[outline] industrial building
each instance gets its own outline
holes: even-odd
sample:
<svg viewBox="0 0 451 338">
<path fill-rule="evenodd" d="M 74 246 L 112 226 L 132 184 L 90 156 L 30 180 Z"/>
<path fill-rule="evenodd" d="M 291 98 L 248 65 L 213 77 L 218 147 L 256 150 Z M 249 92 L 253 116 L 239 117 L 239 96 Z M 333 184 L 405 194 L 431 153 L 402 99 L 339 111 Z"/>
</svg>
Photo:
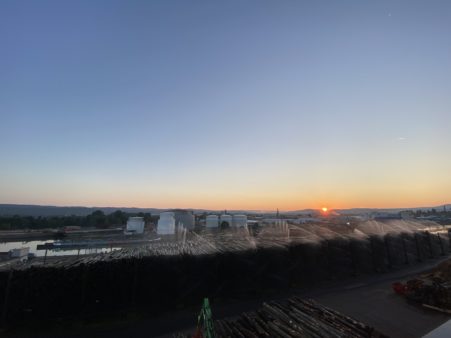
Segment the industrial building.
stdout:
<svg viewBox="0 0 451 338">
<path fill-rule="evenodd" d="M 157 234 L 162 235 L 171 235 L 175 234 L 175 224 L 176 226 L 175 213 L 173 212 L 162 212 L 158 221 L 157 228 Z"/>
<path fill-rule="evenodd" d="M 22 261 L 26 261 L 28 258 L 29 253 L 30 249 L 29 247 L 24 247 L 20 248 L 15 248 L 10 250 L 9 253 L 10 258 L 18 258 Z"/>
<path fill-rule="evenodd" d="M 190 230 L 194 229 L 195 223 L 195 218 L 193 212 L 189 210 L 176 209 L 171 211 L 174 213 L 175 223 L 178 226 L 182 226 L 187 229 Z"/>
<path fill-rule="evenodd" d="M 225 214 L 221 214 L 220 217 L 219 225 L 221 229 L 225 229 L 229 228 L 233 226 L 233 219 L 231 215 Z"/>
<path fill-rule="evenodd" d="M 219 216 L 215 215 L 208 215 L 206 218 L 206 228 L 216 228 L 220 227 L 222 229 L 230 228 L 235 227 L 233 228 L 247 227 L 247 215 L 235 215 L 223 214 Z"/>
<path fill-rule="evenodd" d="M 144 230 L 144 221 L 143 217 L 129 217 L 127 221 L 126 229 L 124 233 L 128 235 L 137 234 L 143 234 Z"/>
<path fill-rule="evenodd" d="M 233 226 L 237 228 L 246 227 L 247 227 L 247 216 L 245 215 L 233 215 Z"/>
<path fill-rule="evenodd" d="M 206 227 L 209 228 L 218 228 L 219 224 L 219 217 L 216 215 L 210 215 L 206 216 Z"/>
</svg>

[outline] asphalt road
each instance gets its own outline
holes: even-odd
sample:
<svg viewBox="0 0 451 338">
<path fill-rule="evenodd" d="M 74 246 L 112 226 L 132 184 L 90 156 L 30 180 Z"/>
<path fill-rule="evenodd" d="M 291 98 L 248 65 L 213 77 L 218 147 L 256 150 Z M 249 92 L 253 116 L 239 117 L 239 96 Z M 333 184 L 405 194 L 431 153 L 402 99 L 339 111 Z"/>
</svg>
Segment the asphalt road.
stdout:
<svg viewBox="0 0 451 338">
<path fill-rule="evenodd" d="M 338 292 L 329 293 L 317 296 L 313 298 L 324 305 L 339 311 L 366 323 L 391 337 L 407 338 L 412 337 L 422 337 L 451 318 L 451 316 L 432 310 L 425 309 L 417 305 L 410 304 L 400 296 L 394 293 L 391 288 L 391 283 L 399 279 L 393 277 L 393 279 L 381 281 L 376 283 L 352 286 L 352 285 Z"/>
</svg>

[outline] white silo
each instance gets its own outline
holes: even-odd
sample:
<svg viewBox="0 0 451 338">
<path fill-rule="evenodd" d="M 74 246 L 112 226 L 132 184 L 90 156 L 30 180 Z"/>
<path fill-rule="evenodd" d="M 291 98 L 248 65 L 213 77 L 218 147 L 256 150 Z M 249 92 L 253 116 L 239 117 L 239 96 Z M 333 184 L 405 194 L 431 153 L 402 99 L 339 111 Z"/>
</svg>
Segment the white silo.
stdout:
<svg viewBox="0 0 451 338">
<path fill-rule="evenodd" d="M 175 209 L 177 210 L 173 210 L 175 219 L 176 225 L 182 224 L 184 228 L 189 229 L 193 229 L 195 224 L 195 221 L 193 212 L 189 210 Z"/>
<path fill-rule="evenodd" d="M 220 217 L 219 225 L 221 229 L 224 229 L 229 228 L 233 226 L 233 219 L 231 215 L 226 214 L 222 214 Z"/>
<path fill-rule="evenodd" d="M 175 220 L 174 213 L 172 212 L 164 212 L 160 214 L 160 217 L 157 226 L 157 234 L 164 235 L 168 235 L 175 234 Z"/>
<path fill-rule="evenodd" d="M 143 217 L 129 217 L 127 221 L 126 229 L 125 233 L 128 234 L 142 234 L 144 231 L 144 221 Z"/>
<path fill-rule="evenodd" d="M 206 227 L 209 228 L 217 228 L 219 224 L 219 219 L 217 215 L 210 215 L 206 216 Z"/>
<path fill-rule="evenodd" d="M 245 215 L 233 215 L 233 226 L 238 228 L 242 227 L 246 228 L 247 226 L 247 216 Z"/>
</svg>

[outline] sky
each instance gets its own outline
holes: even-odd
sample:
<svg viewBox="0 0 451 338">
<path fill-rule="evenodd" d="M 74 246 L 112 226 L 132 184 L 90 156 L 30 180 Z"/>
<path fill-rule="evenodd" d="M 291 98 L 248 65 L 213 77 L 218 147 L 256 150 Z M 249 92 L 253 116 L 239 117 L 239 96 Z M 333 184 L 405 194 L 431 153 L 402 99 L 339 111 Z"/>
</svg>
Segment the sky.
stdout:
<svg viewBox="0 0 451 338">
<path fill-rule="evenodd" d="M 293 210 L 306 208 L 395 207 L 433 206 L 451 202 L 451 2 L 431 0 L 382 1 L 171 1 L 16 1 L 2 0 L 0 6 L 0 203 L 95 206 L 173 207 L 218 209 Z"/>
</svg>

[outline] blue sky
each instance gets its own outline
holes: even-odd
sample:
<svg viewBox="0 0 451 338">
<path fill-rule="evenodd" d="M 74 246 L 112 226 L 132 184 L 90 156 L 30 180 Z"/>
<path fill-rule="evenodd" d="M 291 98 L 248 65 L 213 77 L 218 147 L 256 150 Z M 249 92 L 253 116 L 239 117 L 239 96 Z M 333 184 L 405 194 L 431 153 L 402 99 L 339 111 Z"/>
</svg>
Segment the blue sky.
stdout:
<svg viewBox="0 0 451 338">
<path fill-rule="evenodd" d="M 451 132 L 451 3 L 444 1 L 51 1 L 1 1 L 0 6 L 0 152 L 0 203 L 28 203 L 70 205 L 276 209 L 294 209 L 307 207 L 394 206 L 434 205 L 451 201 Z"/>
</svg>

